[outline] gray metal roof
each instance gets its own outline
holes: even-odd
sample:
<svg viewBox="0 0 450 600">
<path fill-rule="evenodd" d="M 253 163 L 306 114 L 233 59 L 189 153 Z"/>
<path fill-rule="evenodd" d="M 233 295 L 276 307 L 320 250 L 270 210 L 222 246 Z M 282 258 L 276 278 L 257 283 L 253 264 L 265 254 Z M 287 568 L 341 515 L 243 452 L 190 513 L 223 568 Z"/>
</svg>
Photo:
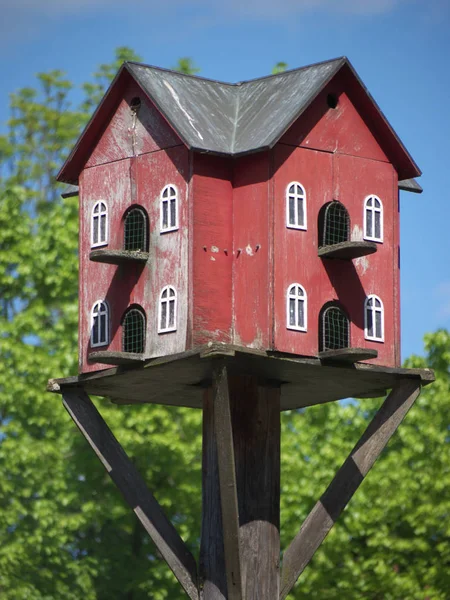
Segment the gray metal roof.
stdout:
<svg viewBox="0 0 450 600">
<path fill-rule="evenodd" d="M 419 184 L 405 183 L 406 178 L 420 176 L 420 170 L 369 93 L 346 57 L 335 59 L 266 77 L 234 84 L 216 81 L 132 62 L 124 63 L 58 175 L 58 181 L 76 184 L 90 149 L 103 128 L 103 122 L 123 92 L 122 84 L 125 71 L 136 81 L 189 149 L 217 155 L 238 156 L 272 148 L 342 68 L 351 85 L 359 86 L 360 105 L 371 125 L 386 142 L 393 163 L 405 186 L 400 188 L 418 192 Z"/>
<path fill-rule="evenodd" d="M 158 108 L 175 128 L 185 143 L 193 149 L 217 154 L 240 155 L 271 147 L 305 109 L 346 61 L 345 57 L 255 80 L 233 84 L 218 82 L 134 63 L 127 63 L 127 67 L 144 90 L 152 99 Z"/>
<path fill-rule="evenodd" d="M 62 191 L 61 196 L 63 198 L 67 198 L 75 196 L 78 196 L 79 192 L 79 188 L 75 185 L 70 184 L 65 187 L 66 188 Z"/>
<path fill-rule="evenodd" d="M 406 180 L 399 181 L 398 184 L 398 188 L 401 190 L 416 193 L 422 193 L 423 189 L 415 179 L 404 179 Z"/>
</svg>

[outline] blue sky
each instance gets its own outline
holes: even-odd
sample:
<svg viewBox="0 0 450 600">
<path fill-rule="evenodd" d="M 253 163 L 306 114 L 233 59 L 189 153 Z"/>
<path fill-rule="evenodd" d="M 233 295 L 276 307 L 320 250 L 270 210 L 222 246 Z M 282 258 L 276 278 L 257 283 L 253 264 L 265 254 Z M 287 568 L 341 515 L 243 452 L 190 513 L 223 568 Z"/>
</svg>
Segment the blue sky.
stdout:
<svg viewBox="0 0 450 600">
<path fill-rule="evenodd" d="M 146 0 L 1 0 L 0 49 L 2 57 L 2 77 L 0 81 L 0 127 L 2 131 L 8 115 L 8 94 L 20 87 L 34 85 L 35 73 L 58 68 L 64 70 L 77 85 L 89 79 L 99 63 L 111 62 L 116 46 L 129 46 L 142 56 L 145 63 L 171 68 L 181 56 L 190 56 L 200 68 L 202 76 L 233 82 L 266 75 L 277 61 L 285 61 L 292 68 L 344 55 L 348 56 L 364 82 L 424 173 L 419 181 L 424 188 L 423 195 L 402 193 L 401 203 L 402 281 L 402 354 L 422 353 L 422 334 L 442 326 L 450 329 L 450 198 L 449 170 L 450 112 L 450 0 L 238 0 L 155 1 Z"/>
</svg>

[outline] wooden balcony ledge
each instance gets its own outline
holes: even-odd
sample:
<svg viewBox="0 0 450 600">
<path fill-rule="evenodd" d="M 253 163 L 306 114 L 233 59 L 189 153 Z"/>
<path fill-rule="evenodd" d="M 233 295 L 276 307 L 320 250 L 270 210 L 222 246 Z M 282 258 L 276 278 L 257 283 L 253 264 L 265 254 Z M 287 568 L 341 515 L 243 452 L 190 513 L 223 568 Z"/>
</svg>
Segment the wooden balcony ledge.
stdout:
<svg viewBox="0 0 450 600">
<path fill-rule="evenodd" d="M 331 245 L 319 247 L 318 252 L 318 256 L 322 258 L 331 258 L 349 260 L 375 253 L 377 250 L 377 245 L 375 242 L 365 241 L 347 241 Z"/>
<path fill-rule="evenodd" d="M 319 358 L 321 361 L 334 362 L 338 363 L 341 362 L 349 364 L 377 358 L 378 354 L 377 350 L 364 348 L 342 348 L 338 349 L 323 351 L 319 353 Z"/>
<path fill-rule="evenodd" d="M 146 263 L 149 258 L 149 252 L 123 250 L 98 249 L 90 251 L 89 259 L 94 262 L 113 264 L 118 265 L 129 263 Z"/>
</svg>

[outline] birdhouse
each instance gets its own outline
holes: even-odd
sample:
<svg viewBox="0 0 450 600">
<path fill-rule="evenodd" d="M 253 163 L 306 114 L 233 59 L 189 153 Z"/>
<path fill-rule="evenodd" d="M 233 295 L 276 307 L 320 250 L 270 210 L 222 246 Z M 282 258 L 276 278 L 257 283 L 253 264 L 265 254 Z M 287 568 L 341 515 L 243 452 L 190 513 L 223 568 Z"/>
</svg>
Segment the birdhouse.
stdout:
<svg viewBox="0 0 450 600">
<path fill-rule="evenodd" d="M 391 367 L 400 366 L 400 328 L 399 285 L 400 263 L 398 190 L 422 191 L 414 179 L 421 172 L 345 57 L 238 84 L 223 83 L 135 63 L 124 63 L 61 171 L 58 180 L 80 186 L 79 367 L 82 373 L 120 364 L 181 353 L 212 343 L 342 362 L 365 361 Z"/>
<path fill-rule="evenodd" d="M 400 369 L 399 271 L 400 267 L 398 189 L 421 192 L 414 178 L 421 173 L 345 57 L 287 72 L 233 85 L 133 63 L 124 63 L 60 173 L 59 180 L 80 187 L 79 376 L 49 380 L 48 389 L 62 395 L 63 403 L 191 600 L 284 600 L 419 394 L 435 377 L 428 369 Z M 89 394 L 104 396 L 118 404 L 155 403 L 202 409 L 202 530 L 198 563 L 89 398 Z M 351 397 L 376 397 L 392 390 L 283 555 L 280 573 L 280 412 Z"/>
</svg>

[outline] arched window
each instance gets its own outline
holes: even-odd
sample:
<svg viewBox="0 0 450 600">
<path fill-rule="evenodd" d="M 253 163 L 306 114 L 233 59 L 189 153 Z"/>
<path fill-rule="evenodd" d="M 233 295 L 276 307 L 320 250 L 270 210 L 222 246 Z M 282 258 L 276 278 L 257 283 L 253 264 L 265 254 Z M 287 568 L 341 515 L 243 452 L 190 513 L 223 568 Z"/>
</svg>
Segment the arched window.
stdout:
<svg viewBox="0 0 450 600">
<path fill-rule="evenodd" d="M 99 201 L 94 204 L 92 211 L 91 226 L 91 247 L 96 247 L 108 244 L 108 215 L 107 206 L 104 201 Z"/>
<path fill-rule="evenodd" d="M 286 189 L 286 226 L 289 228 L 300 229 L 307 230 L 306 207 L 306 194 L 305 190 L 301 184 L 297 182 L 291 182 Z"/>
<path fill-rule="evenodd" d="M 287 305 L 286 309 L 287 319 L 287 328 L 292 330 L 305 331 L 307 330 L 307 296 L 305 290 L 300 284 L 294 283 L 288 287 L 287 294 Z"/>
<path fill-rule="evenodd" d="M 165 286 L 161 292 L 160 297 L 158 321 L 158 333 L 163 333 L 177 330 L 177 295 L 174 287 L 170 286 Z"/>
<path fill-rule="evenodd" d="M 135 251 L 148 252 L 148 218 L 146 213 L 141 207 L 135 207 L 126 212 L 124 223 L 124 250 L 131 251 Z"/>
<path fill-rule="evenodd" d="M 348 212 L 343 204 L 335 200 L 333 200 L 322 207 L 319 213 L 319 247 L 332 245 L 348 241 L 350 237 L 350 220 Z"/>
<path fill-rule="evenodd" d="M 91 347 L 96 347 L 106 345 L 109 343 L 109 314 L 107 302 L 99 300 L 93 305 L 91 313 L 91 328 L 90 343 Z"/>
<path fill-rule="evenodd" d="M 341 307 L 336 303 L 331 303 L 324 306 L 321 311 L 319 318 L 320 319 L 319 326 L 319 347 L 320 351 L 333 350 L 350 347 L 350 334 L 349 319 Z"/>
<path fill-rule="evenodd" d="M 177 188 L 173 185 L 167 185 L 162 190 L 160 198 L 160 233 L 172 231 L 178 229 L 178 195 Z"/>
<path fill-rule="evenodd" d="M 364 209 L 364 238 L 368 240 L 382 242 L 383 240 L 383 206 L 381 200 L 376 196 L 372 195 L 365 198 Z"/>
<path fill-rule="evenodd" d="M 126 311 L 122 320 L 122 348 L 124 352 L 137 353 L 142 354 L 145 350 L 145 341 L 146 319 L 145 314 L 141 307 L 137 306 L 132 306 Z"/>
<path fill-rule="evenodd" d="M 381 299 L 375 295 L 370 295 L 365 299 L 364 308 L 364 322 L 365 326 L 364 330 L 366 339 L 376 341 L 384 342 L 384 308 Z"/>
</svg>

